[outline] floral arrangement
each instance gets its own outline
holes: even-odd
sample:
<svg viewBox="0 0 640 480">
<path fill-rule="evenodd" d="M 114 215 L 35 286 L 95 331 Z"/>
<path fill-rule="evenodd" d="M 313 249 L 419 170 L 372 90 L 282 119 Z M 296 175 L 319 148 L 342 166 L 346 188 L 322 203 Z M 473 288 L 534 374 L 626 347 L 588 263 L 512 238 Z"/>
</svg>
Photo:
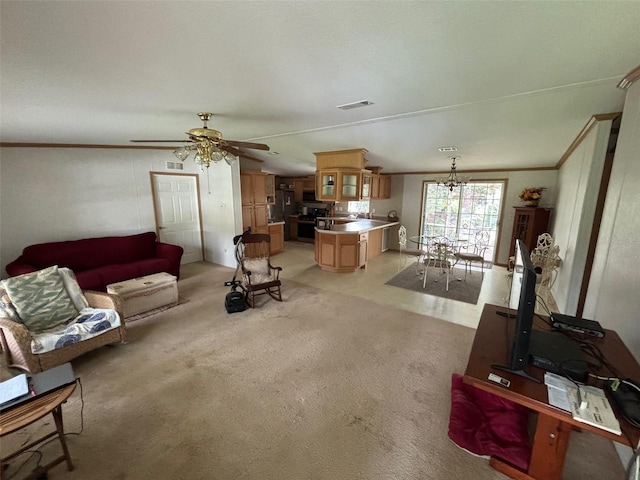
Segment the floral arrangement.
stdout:
<svg viewBox="0 0 640 480">
<path fill-rule="evenodd" d="M 519 195 L 520 200 L 525 202 L 534 201 L 539 201 L 541 197 L 541 193 L 547 188 L 545 187 L 533 187 L 531 188 L 525 188 Z"/>
</svg>

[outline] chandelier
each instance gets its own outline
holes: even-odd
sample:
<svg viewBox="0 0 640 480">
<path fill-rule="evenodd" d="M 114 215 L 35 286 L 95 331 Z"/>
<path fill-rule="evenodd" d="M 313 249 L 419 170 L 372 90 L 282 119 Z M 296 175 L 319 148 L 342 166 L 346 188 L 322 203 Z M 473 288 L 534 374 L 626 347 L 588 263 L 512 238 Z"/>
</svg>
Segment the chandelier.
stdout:
<svg viewBox="0 0 640 480">
<path fill-rule="evenodd" d="M 229 165 L 233 165 L 237 158 L 236 156 L 224 150 L 222 150 L 210 139 L 205 137 L 197 138 L 192 137 L 192 139 L 195 143 L 179 148 L 173 152 L 178 159 L 184 162 L 189 156 L 191 152 L 195 150 L 196 152 L 194 159 L 195 163 L 207 168 L 213 163 L 216 163 L 223 160 Z"/>
<path fill-rule="evenodd" d="M 451 192 L 456 187 L 464 185 L 468 182 L 469 178 L 458 177 L 456 170 L 456 161 L 461 157 L 451 156 L 450 158 L 452 162 L 451 170 L 447 178 L 441 178 L 437 181 L 437 185 L 442 186 L 448 187 Z"/>
</svg>

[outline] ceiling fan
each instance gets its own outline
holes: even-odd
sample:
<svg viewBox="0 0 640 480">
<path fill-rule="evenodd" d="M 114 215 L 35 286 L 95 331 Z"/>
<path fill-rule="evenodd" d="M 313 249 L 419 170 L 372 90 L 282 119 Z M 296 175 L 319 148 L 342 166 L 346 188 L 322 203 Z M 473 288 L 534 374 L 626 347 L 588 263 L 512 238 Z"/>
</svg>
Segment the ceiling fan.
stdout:
<svg viewBox="0 0 640 480">
<path fill-rule="evenodd" d="M 242 157 L 262 163 L 261 159 L 248 155 L 239 148 L 255 149 L 269 151 L 269 146 L 265 144 L 224 139 L 218 130 L 208 128 L 208 122 L 213 115 L 211 112 L 199 112 L 198 115 L 203 123 L 203 127 L 190 129 L 187 133 L 189 139 L 175 140 L 130 140 L 134 143 L 183 143 L 188 142 L 189 144 L 174 151 L 174 153 L 182 162 L 188 157 L 191 151 L 196 150 L 195 162 L 204 166 L 209 167 L 212 161 L 215 163 L 221 160 L 225 160 L 231 166 L 237 157 Z"/>
</svg>

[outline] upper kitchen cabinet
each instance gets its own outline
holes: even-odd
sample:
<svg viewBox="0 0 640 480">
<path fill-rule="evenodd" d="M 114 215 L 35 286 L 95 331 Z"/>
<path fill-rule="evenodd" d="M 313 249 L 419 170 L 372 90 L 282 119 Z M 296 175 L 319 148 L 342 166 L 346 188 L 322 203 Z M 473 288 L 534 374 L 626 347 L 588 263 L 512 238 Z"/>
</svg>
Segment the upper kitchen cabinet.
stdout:
<svg viewBox="0 0 640 480">
<path fill-rule="evenodd" d="M 367 169 L 371 171 L 371 192 L 370 199 L 386 199 L 390 198 L 390 193 L 391 177 L 387 175 L 383 175 L 379 172 L 383 167 L 370 167 Z"/>
<path fill-rule="evenodd" d="M 265 178 L 265 190 L 267 202 L 269 204 L 275 204 L 275 175 L 268 174 Z"/>
<path fill-rule="evenodd" d="M 320 152 L 315 153 L 317 161 L 317 168 L 316 177 L 317 181 L 316 198 L 322 201 L 354 201 L 371 198 L 371 171 L 363 169 L 366 163 L 365 154 L 367 149 L 355 149 L 342 151 Z"/>
<path fill-rule="evenodd" d="M 309 201 L 315 200 L 316 195 L 315 194 L 316 187 L 315 182 L 316 180 L 314 175 L 310 175 L 310 176 L 299 178 L 294 179 L 294 197 L 296 202 L 300 202 Z"/>
</svg>

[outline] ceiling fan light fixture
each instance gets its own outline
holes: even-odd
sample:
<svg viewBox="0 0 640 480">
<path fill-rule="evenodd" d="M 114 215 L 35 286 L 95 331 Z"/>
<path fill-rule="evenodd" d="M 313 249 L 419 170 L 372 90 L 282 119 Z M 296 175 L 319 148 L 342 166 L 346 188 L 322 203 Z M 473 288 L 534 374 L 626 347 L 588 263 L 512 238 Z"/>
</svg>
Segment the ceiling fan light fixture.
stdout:
<svg viewBox="0 0 640 480">
<path fill-rule="evenodd" d="M 189 157 L 190 153 L 190 149 L 186 146 L 177 149 L 173 152 L 176 157 L 181 161 L 183 162 Z"/>
</svg>

